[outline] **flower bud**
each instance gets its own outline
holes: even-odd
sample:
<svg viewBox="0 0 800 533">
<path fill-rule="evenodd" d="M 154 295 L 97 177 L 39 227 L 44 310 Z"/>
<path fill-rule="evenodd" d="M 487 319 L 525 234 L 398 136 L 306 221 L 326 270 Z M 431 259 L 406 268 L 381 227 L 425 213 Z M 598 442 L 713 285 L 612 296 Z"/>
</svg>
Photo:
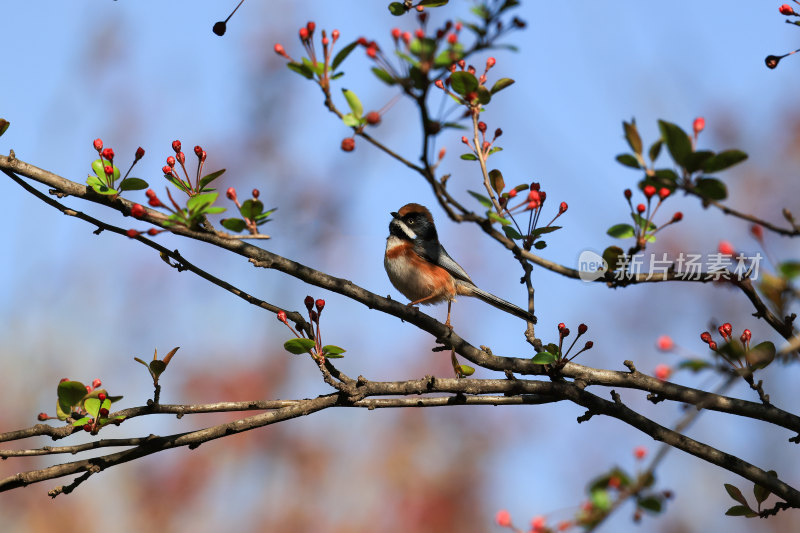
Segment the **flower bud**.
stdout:
<svg viewBox="0 0 800 533">
<path fill-rule="evenodd" d="M 176 140 L 172 142 L 172 146 L 173 150 L 177 153 L 181 151 L 181 142 L 178 140 Z"/>
<path fill-rule="evenodd" d="M 138 147 L 135 153 L 135 159 L 138 160 L 142 158 L 145 154 L 145 150 L 141 147 Z"/>
<path fill-rule="evenodd" d="M 314 304 L 314 298 L 309 295 L 305 297 L 304 302 L 305 305 L 308 311 L 311 311 Z"/>
<path fill-rule="evenodd" d="M 236 201 L 237 196 L 236 191 L 234 187 L 229 187 L 226 192 L 226 195 L 229 200 Z"/>
<path fill-rule="evenodd" d="M 103 141 L 99 138 L 98 138 L 93 141 L 93 146 L 96 151 L 101 152 L 103 148 Z"/>
</svg>

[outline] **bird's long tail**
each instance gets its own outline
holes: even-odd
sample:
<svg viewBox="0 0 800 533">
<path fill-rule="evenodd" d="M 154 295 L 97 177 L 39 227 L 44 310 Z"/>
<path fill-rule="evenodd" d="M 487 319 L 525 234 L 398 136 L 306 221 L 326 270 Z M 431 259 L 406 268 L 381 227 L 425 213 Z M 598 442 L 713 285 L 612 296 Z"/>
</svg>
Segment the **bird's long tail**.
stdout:
<svg viewBox="0 0 800 533">
<path fill-rule="evenodd" d="M 507 312 L 524 320 L 536 323 L 536 318 L 530 313 L 517 306 L 473 285 L 460 282 L 457 293 L 475 297 L 499 309 Z"/>
</svg>

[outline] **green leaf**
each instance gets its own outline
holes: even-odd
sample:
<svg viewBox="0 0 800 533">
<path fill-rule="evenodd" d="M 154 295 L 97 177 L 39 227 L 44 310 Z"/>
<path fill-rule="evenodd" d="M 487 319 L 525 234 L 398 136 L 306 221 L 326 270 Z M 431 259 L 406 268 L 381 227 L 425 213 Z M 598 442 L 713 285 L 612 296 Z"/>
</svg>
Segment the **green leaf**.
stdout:
<svg viewBox="0 0 800 533">
<path fill-rule="evenodd" d="M 354 116 L 358 118 L 362 117 L 363 111 L 363 107 L 359 99 L 355 93 L 347 89 L 341 89 L 349 106 Z"/>
<path fill-rule="evenodd" d="M 154 359 L 149 363 L 148 367 L 152 374 L 157 378 L 165 371 L 167 367 L 167 363 L 161 360 Z"/>
<path fill-rule="evenodd" d="M 372 67 L 371 70 L 380 80 L 386 83 L 391 86 L 396 84 L 397 80 L 393 77 L 385 70 L 378 67 Z"/>
<path fill-rule="evenodd" d="M 210 173 L 200 179 L 199 189 L 202 189 L 219 177 L 226 171 L 226 169 L 223 169 Z"/>
<path fill-rule="evenodd" d="M 346 350 L 340 347 L 333 345 L 327 345 L 322 347 L 322 351 L 324 356 L 331 358 L 339 358 L 343 357 L 341 354 L 346 352 Z"/>
<path fill-rule="evenodd" d="M 141 190 L 145 189 L 149 186 L 147 182 L 139 178 L 131 177 L 132 178 L 127 178 L 120 183 L 119 188 L 120 191 L 137 190 Z"/>
<path fill-rule="evenodd" d="M 300 74 L 308 79 L 312 79 L 314 75 L 313 71 L 307 66 L 305 64 L 293 62 L 288 62 L 287 66 L 290 70 L 294 71 Z"/>
<path fill-rule="evenodd" d="M 676 182 L 678 181 L 678 176 L 673 170 L 669 169 L 660 169 L 655 171 L 654 176 L 657 186 L 663 186 L 674 187 Z"/>
<path fill-rule="evenodd" d="M 87 412 L 93 417 L 98 417 L 99 412 L 101 405 L 100 399 L 95 398 L 89 398 L 84 401 L 84 407 Z"/>
<path fill-rule="evenodd" d="M 541 241 L 541 240 L 534 243 L 534 248 L 537 248 L 535 249 L 540 250 L 546 248 L 547 245 L 545 241 Z"/>
<path fill-rule="evenodd" d="M 333 60 L 331 64 L 331 71 L 336 70 L 338 67 L 355 48 L 358 44 L 358 41 L 353 41 L 337 53 Z"/>
<path fill-rule="evenodd" d="M 288 340 L 284 344 L 284 348 L 291 353 L 297 355 L 307 353 L 315 346 L 315 341 L 311 339 L 301 338 L 296 338 Z"/>
<path fill-rule="evenodd" d="M 460 156 L 460 159 L 465 160 L 470 160 L 472 161 L 477 160 L 477 156 L 471 153 L 465 153 Z"/>
<path fill-rule="evenodd" d="M 609 271 L 615 271 L 618 266 L 618 258 L 624 255 L 624 251 L 620 247 L 614 246 L 608 246 L 603 252 L 602 257 L 606 262 Z"/>
<path fill-rule="evenodd" d="M 631 213 L 632 218 L 639 227 L 644 227 L 646 231 L 653 231 L 656 229 L 656 225 L 651 221 L 649 222 L 643 217 L 637 213 Z"/>
<path fill-rule="evenodd" d="M 448 0 L 421 0 L 417 5 L 428 7 L 439 7 L 445 5 L 450 1 Z"/>
<path fill-rule="evenodd" d="M 349 127 L 357 127 L 362 126 L 363 120 L 356 117 L 353 113 L 349 113 L 342 116 L 342 120 L 345 125 Z"/>
<path fill-rule="evenodd" d="M 1 136 L 6 132 L 10 125 L 10 122 L 4 119 L 0 119 L 0 136 Z"/>
<path fill-rule="evenodd" d="M 467 93 L 476 91 L 479 85 L 476 77 L 471 73 L 464 71 L 458 71 L 450 74 L 450 85 L 454 92 L 462 96 L 466 95 Z"/>
<path fill-rule="evenodd" d="M 508 226 L 512 224 L 512 222 L 502 217 L 495 212 L 493 211 L 489 211 L 488 214 L 488 218 L 493 221 L 498 222 L 502 225 L 504 226 Z"/>
<path fill-rule="evenodd" d="M 166 179 L 169 181 L 179 189 L 183 191 L 188 193 L 190 191 L 189 190 L 183 182 L 177 179 L 172 175 L 165 175 Z"/>
<path fill-rule="evenodd" d="M 203 214 L 207 215 L 214 214 L 218 214 L 226 211 L 228 209 L 227 208 L 220 206 L 211 206 L 209 207 L 205 207 L 202 211 Z"/>
<path fill-rule="evenodd" d="M 595 490 L 590 493 L 590 498 L 595 507 L 599 509 L 604 511 L 610 509 L 611 505 L 611 498 L 607 490 L 602 489 L 600 490 Z"/>
<path fill-rule="evenodd" d="M 764 341 L 752 347 L 745 357 L 748 364 L 754 369 L 759 369 L 764 368 L 770 364 L 774 360 L 776 353 L 775 345 L 769 341 Z"/>
<path fill-rule="evenodd" d="M 72 407 L 76 405 L 86 396 L 87 392 L 86 386 L 82 383 L 77 381 L 65 381 L 59 383 L 57 389 L 58 411 L 59 419 L 63 420 L 71 414 Z M 62 419 L 62 414 L 66 415 Z"/>
<path fill-rule="evenodd" d="M 388 7 L 391 14 L 395 16 L 403 16 L 406 12 L 406 8 L 403 3 L 399 2 L 391 2 Z"/>
<path fill-rule="evenodd" d="M 725 483 L 724 487 L 731 498 L 740 503 L 744 506 L 749 508 L 748 504 L 741 491 L 739 488 L 731 484 Z"/>
<path fill-rule="evenodd" d="M 215 192 L 210 193 L 200 194 L 192 197 L 188 200 L 186 205 L 187 209 L 191 212 L 195 212 L 202 211 L 205 207 L 210 205 L 214 203 L 218 197 L 219 193 Z"/>
<path fill-rule="evenodd" d="M 491 100 L 491 93 L 486 87 L 481 85 L 477 90 L 478 100 L 480 104 L 484 105 L 488 104 Z"/>
<path fill-rule="evenodd" d="M 434 39 L 428 38 L 424 38 L 420 39 L 413 39 L 409 45 L 409 52 L 413 55 L 420 58 L 428 59 L 433 57 L 436 51 L 437 43 Z"/>
<path fill-rule="evenodd" d="M 461 376 L 469 376 L 474 374 L 475 370 L 474 368 L 468 365 L 461 364 L 460 366 L 459 364 L 459 372 Z"/>
<path fill-rule="evenodd" d="M 542 227 L 534 229 L 531 233 L 532 237 L 537 237 L 543 234 L 550 233 L 562 228 L 561 226 L 545 226 L 547 227 Z"/>
<path fill-rule="evenodd" d="M 637 169 L 641 168 L 640 164 L 636 157 L 630 154 L 621 154 L 616 156 L 616 160 L 622 165 Z"/>
<path fill-rule="evenodd" d="M 747 159 L 749 155 L 739 150 L 726 150 L 715 155 L 706 160 L 702 168 L 706 173 L 717 172 L 731 167 Z"/>
<path fill-rule="evenodd" d="M 726 512 L 725 515 L 730 516 L 744 516 L 750 518 L 758 516 L 758 514 L 751 510 L 749 507 L 740 505 L 730 507 Z"/>
<path fill-rule="evenodd" d="M 502 229 L 506 236 L 510 239 L 514 240 L 518 240 L 523 238 L 515 228 L 511 226 L 503 226 Z"/>
<path fill-rule="evenodd" d="M 499 78 L 493 85 L 490 91 L 492 95 L 510 86 L 515 83 L 515 80 L 508 78 Z"/>
<path fill-rule="evenodd" d="M 324 71 L 324 64 L 320 62 L 314 63 L 304 56 L 302 59 L 303 64 L 307 67 L 314 73 L 318 75 L 322 75 Z"/>
<path fill-rule="evenodd" d="M 655 496 L 648 496 L 638 500 L 637 505 L 641 508 L 651 512 L 657 514 L 662 512 L 662 500 Z"/>
<path fill-rule="evenodd" d="M 702 151 L 691 152 L 687 158 L 685 167 L 688 173 L 692 173 L 702 169 L 707 160 L 708 160 L 714 156 L 714 152 L 706 150 L 700 150 Z"/>
<path fill-rule="evenodd" d="M 221 224 L 227 229 L 233 232 L 241 232 L 246 228 L 246 224 L 244 220 L 237 218 L 229 218 L 221 220 Z"/>
<path fill-rule="evenodd" d="M 468 190 L 467 192 L 480 202 L 483 206 L 492 209 L 493 205 L 492 201 L 488 198 L 476 192 Z"/>
<path fill-rule="evenodd" d="M 73 422 L 72 425 L 75 427 L 79 427 L 83 426 L 91 421 L 91 417 L 85 416 Z"/>
<path fill-rule="evenodd" d="M 551 364 L 557 361 L 558 357 L 554 354 L 549 352 L 544 351 L 538 353 L 533 357 L 531 361 L 535 364 Z"/>
<path fill-rule="evenodd" d="M 495 146 L 490 149 L 487 155 L 487 156 L 503 150 L 503 148 L 501 147 Z"/>
<path fill-rule="evenodd" d="M 501 170 L 494 169 L 488 172 L 491 186 L 494 191 L 499 194 L 504 190 L 505 184 Z"/>
<path fill-rule="evenodd" d="M 105 183 L 105 179 L 104 164 L 102 159 L 97 159 L 92 162 L 91 168 L 100 179 Z"/>
<path fill-rule="evenodd" d="M 623 121 L 623 129 L 626 140 L 635 154 L 641 155 L 642 151 L 642 141 L 636 126 L 635 119 L 629 123 Z"/>
<path fill-rule="evenodd" d="M 678 363 L 677 367 L 681 369 L 687 369 L 693 372 L 697 372 L 706 368 L 712 367 L 710 363 L 704 360 L 700 359 L 688 359 L 682 361 Z"/>
<path fill-rule="evenodd" d="M 783 278 L 791 280 L 800 275 L 800 262 L 796 261 L 786 261 L 778 264 L 777 268 Z"/>
<path fill-rule="evenodd" d="M 635 236 L 634 228 L 628 224 L 617 224 L 607 229 L 607 234 L 612 237 L 621 239 L 633 237 Z"/>
<path fill-rule="evenodd" d="M 771 492 L 766 488 L 758 484 L 754 484 L 753 491 L 758 504 L 761 505 L 768 497 Z M 777 477 L 777 473 L 772 470 L 767 472 L 767 474 L 773 477 Z"/>
<path fill-rule="evenodd" d="M 253 219 L 258 215 L 263 212 L 264 205 L 260 200 L 252 199 L 247 199 L 242 205 L 240 209 L 240 213 L 244 218 Z"/>
<path fill-rule="evenodd" d="M 661 120 L 658 123 L 663 139 L 672 157 L 678 165 L 685 166 L 686 159 L 692 150 L 691 141 L 689 137 L 680 127 L 675 124 Z"/>
<path fill-rule="evenodd" d="M 727 189 L 724 183 L 717 179 L 710 177 L 698 178 L 695 184 L 695 190 L 704 197 L 713 200 L 724 200 L 727 196 Z"/>
<path fill-rule="evenodd" d="M 657 159 L 660 153 L 663 143 L 663 141 L 659 139 L 658 141 L 654 142 L 651 146 L 649 150 L 649 157 L 652 163 Z"/>
</svg>

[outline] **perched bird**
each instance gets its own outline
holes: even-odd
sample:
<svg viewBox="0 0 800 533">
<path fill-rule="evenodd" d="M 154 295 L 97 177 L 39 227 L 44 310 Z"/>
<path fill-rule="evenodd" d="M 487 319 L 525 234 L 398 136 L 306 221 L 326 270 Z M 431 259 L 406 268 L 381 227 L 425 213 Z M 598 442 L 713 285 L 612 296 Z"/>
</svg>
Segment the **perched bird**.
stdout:
<svg viewBox="0 0 800 533">
<path fill-rule="evenodd" d="M 426 207 L 415 203 L 410 203 L 392 213 L 384 260 L 385 269 L 393 286 L 411 301 L 409 305 L 427 305 L 448 301 L 448 311 L 446 325 L 450 328 L 450 316 L 451 304 L 457 295 L 476 297 L 493 306 L 528 321 L 535 321 L 532 314 L 476 286 L 461 266 L 452 259 L 439 242 L 432 215 Z"/>
</svg>

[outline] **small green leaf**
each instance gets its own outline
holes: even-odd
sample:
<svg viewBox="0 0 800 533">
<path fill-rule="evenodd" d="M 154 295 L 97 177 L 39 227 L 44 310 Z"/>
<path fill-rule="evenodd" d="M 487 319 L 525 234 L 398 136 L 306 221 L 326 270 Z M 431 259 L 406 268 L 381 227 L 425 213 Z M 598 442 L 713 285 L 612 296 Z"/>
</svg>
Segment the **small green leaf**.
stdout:
<svg viewBox="0 0 800 533">
<path fill-rule="evenodd" d="M 658 186 L 663 186 L 674 187 L 674 185 L 678 180 L 678 176 L 673 170 L 669 169 L 660 169 L 655 171 L 654 176 L 657 182 Z"/>
<path fill-rule="evenodd" d="M 80 382 L 76 381 L 65 381 L 59 383 L 57 389 L 57 407 L 59 419 L 63 420 L 71 414 L 72 407 L 78 404 L 87 394 L 86 386 Z"/>
<path fill-rule="evenodd" d="M 637 169 L 641 168 L 640 164 L 636 157 L 630 154 L 621 154 L 616 156 L 616 160 L 621 164 L 625 166 Z"/>
<path fill-rule="evenodd" d="M 488 153 L 487 156 L 503 150 L 503 148 L 501 147 L 495 146 L 491 148 Z"/>
<path fill-rule="evenodd" d="M 385 70 L 378 67 L 372 67 L 371 71 L 375 74 L 377 78 L 391 86 L 396 84 L 397 80 L 393 77 Z"/>
<path fill-rule="evenodd" d="M 460 375 L 466 377 L 466 376 L 470 376 L 474 374 L 475 370 L 474 368 L 468 365 L 461 364 L 460 366 L 459 364 L 459 371 Z"/>
<path fill-rule="evenodd" d="M 698 372 L 703 369 L 711 367 L 710 363 L 704 360 L 700 359 L 688 359 L 682 361 L 678 363 L 677 367 L 681 369 L 687 369 L 693 372 Z"/>
<path fill-rule="evenodd" d="M 240 209 L 240 213 L 244 218 L 253 219 L 258 215 L 263 212 L 264 205 L 261 201 L 254 199 L 247 199 L 242 205 Z"/>
<path fill-rule="evenodd" d="M 186 205 L 187 209 L 191 212 L 195 212 L 202 211 L 206 207 L 214 203 L 218 196 L 217 192 L 201 194 L 192 197 L 188 200 Z"/>
<path fill-rule="evenodd" d="M 758 484 L 754 484 L 753 491 L 757 501 L 758 505 L 761 505 L 768 497 L 771 492 L 766 488 Z M 777 472 L 771 470 L 766 473 L 773 477 L 777 477 Z"/>
<path fill-rule="evenodd" d="M 244 220 L 237 218 L 228 218 L 221 220 L 221 224 L 227 229 L 233 232 L 241 232 L 246 228 L 246 224 Z"/>
<path fill-rule="evenodd" d="M 477 156 L 471 153 L 465 153 L 460 156 L 460 159 L 465 160 L 477 160 Z"/>
<path fill-rule="evenodd" d="M 476 192 L 468 190 L 467 192 L 480 202 L 483 206 L 492 209 L 493 205 L 492 201 L 488 198 Z"/>
<path fill-rule="evenodd" d="M 84 409 L 93 417 L 97 418 L 101 405 L 100 399 L 95 398 L 87 398 L 83 403 Z"/>
<path fill-rule="evenodd" d="M 777 268 L 783 278 L 791 280 L 800 275 L 800 262 L 796 261 L 786 261 L 778 264 Z"/>
<path fill-rule="evenodd" d="M 103 180 L 103 183 L 105 183 L 105 179 L 104 164 L 103 160 L 97 159 L 92 162 L 91 168 L 99 178 Z"/>
<path fill-rule="evenodd" d="M 356 94 L 352 91 L 347 89 L 341 89 L 349 106 L 352 112 L 355 117 L 360 118 L 363 113 L 363 107 L 359 99 Z"/>
<path fill-rule="evenodd" d="M 547 227 L 542 227 L 534 229 L 531 233 L 532 237 L 537 237 L 544 234 L 550 233 L 562 228 L 561 226 L 545 226 Z"/>
<path fill-rule="evenodd" d="M 748 364 L 754 369 L 759 369 L 764 368 L 770 364 L 774 360 L 776 353 L 775 345 L 769 341 L 765 341 L 754 346 L 746 353 L 745 358 Z"/>
<path fill-rule="evenodd" d="M 595 507 L 601 510 L 606 510 L 610 509 L 611 505 L 611 498 L 607 490 L 602 489 L 600 490 L 595 490 L 590 493 L 590 498 Z"/>
<path fill-rule="evenodd" d="M 697 179 L 695 186 L 695 190 L 704 197 L 713 200 L 724 200 L 727 196 L 727 189 L 724 183 L 715 178 L 707 177 Z"/>
<path fill-rule="evenodd" d="M 219 177 L 226 171 L 226 169 L 222 169 L 208 174 L 200 179 L 200 183 L 199 187 L 202 189 Z"/>
<path fill-rule="evenodd" d="M 436 51 L 437 43 L 434 39 L 428 38 L 424 38 L 420 39 L 413 39 L 409 45 L 409 52 L 413 55 L 420 58 L 428 59 L 433 57 Z"/>
<path fill-rule="evenodd" d="M 492 169 L 488 173 L 491 186 L 494 191 L 499 194 L 504 190 L 505 184 L 501 171 L 496 169 Z"/>
<path fill-rule="evenodd" d="M 635 119 L 629 123 L 623 121 L 623 129 L 626 140 L 635 154 L 641 155 L 642 151 L 642 141 L 636 126 Z"/>
<path fill-rule="evenodd" d="M 724 487 L 731 498 L 740 503 L 744 506 L 749 508 L 748 504 L 741 491 L 739 488 L 731 484 L 725 483 Z"/>
<path fill-rule="evenodd" d="M 678 165 L 685 166 L 686 159 L 692 150 L 691 141 L 689 137 L 680 127 L 675 124 L 661 120 L 658 123 L 663 139 L 672 157 Z"/>
<path fill-rule="evenodd" d="M 704 172 L 709 173 L 721 171 L 731 167 L 747 159 L 748 158 L 747 154 L 739 150 L 726 150 L 715 155 L 706 160 L 702 168 Z"/>
<path fill-rule="evenodd" d="M 541 240 L 534 243 L 534 248 L 537 248 L 535 249 L 540 250 L 546 248 L 547 245 L 545 241 L 541 241 Z"/>
<path fill-rule="evenodd" d="M 165 371 L 167 367 L 167 363 L 161 360 L 154 359 L 149 363 L 148 367 L 151 372 L 155 377 L 156 379 Z"/>
<path fill-rule="evenodd" d="M 557 361 L 558 357 L 554 354 L 549 352 L 544 351 L 538 353 L 533 357 L 531 361 L 535 364 L 551 364 Z"/>
<path fill-rule="evenodd" d="M 515 83 L 515 80 L 508 78 L 499 78 L 493 85 L 490 91 L 492 95 L 510 86 Z"/>
<path fill-rule="evenodd" d="M 119 191 L 137 190 L 141 190 L 145 189 L 149 186 L 147 182 L 138 178 L 133 177 L 124 179 L 119 185 Z"/>
<path fill-rule="evenodd" d="M 448 0 L 421 0 L 417 5 L 428 7 L 439 7 L 445 5 L 450 1 Z"/>
<path fill-rule="evenodd" d="M 74 427 L 78 427 L 83 426 L 91 421 L 91 417 L 85 416 L 73 422 L 72 424 Z"/>
<path fill-rule="evenodd" d="M 450 85 L 454 92 L 462 96 L 466 95 L 467 93 L 476 91 L 479 85 L 476 77 L 471 73 L 464 71 L 458 71 L 450 74 Z"/>
<path fill-rule="evenodd" d="M 635 236 L 634 228 L 628 224 L 617 224 L 607 229 L 607 234 L 612 237 L 621 239 L 633 237 Z"/>
<path fill-rule="evenodd" d="M 503 226 L 502 229 L 505 234 L 509 239 L 516 240 L 522 239 L 522 237 L 519 233 L 514 227 L 510 226 Z"/>
<path fill-rule="evenodd" d="M 291 353 L 297 355 L 307 353 L 315 346 L 315 341 L 311 339 L 301 338 L 296 338 L 288 340 L 284 344 L 284 348 Z"/>
<path fill-rule="evenodd" d="M 0 136 L 1 136 L 6 132 L 10 125 L 10 122 L 4 119 L 0 119 Z"/>
<path fill-rule="evenodd" d="M 337 69 L 338 67 L 355 48 L 358 44 L 358 41 L 353 41 L 353 42 L 344 47 L 342 50 L 340 50 L 334 58 L 331 64 L 331 70 L 333 71 Z"/>
<path fill-rule="evenodd" d="M 391 14 L 395 16 L 403 16 L 406 12 L 406 8 L 404 4 L 400 2 L 391 2 L 388 7 Z"/>
<path fill-rule="evenodd" d="M 302 60 L 303 64 L 311 70 L 311 71 L 319 76 L 323 74 L 324 70 L 324 64 L 320 62 L 315 63 L 303 56 Z"/>
<path fill-rule="evenodd" d="M 655 496 L 648 496 L 638 500 L 637 503 L 638 506 L 643 509 L 651 512 L 657 514 L 662 512 L 662 500 Z"/>
<path fill-rule="evenodd" d="M 652 163 L 657 159 L 660 153 L 663 143 L 663 141 L 659 139 L 658 141 L 654 142 L 651 146 L 649 150 L 649 157 Z"/>
<path fill-rule="evenodd" d="M 491 100 L 491 93 L 486 87 L 481 85 L 477 90 L 478 100 L 480 104 L 484 105 L 488 104 Z"/>
<path fill-rule="evenodd" d="M 744 516 L 750 518 L 758 516 L 758 514 L 753 511 L 748 507 L 743 505 L 737 505 L 731 507 L 726 511 L 725 515 L 730 516 Z"/>
<path fill-rule="evenodd" d="M 502 225 L 504 226 L 508 226 L 512 224 L 512 222 L 502 217 L 495 212 L 493 211 L 489 211 L 488 214 L 488 218 L 493 221 L 498 222 Z"/>
<path fill-rule="evenodd" d="M 342 116 L 342 120 L 345 125 L 349 127 L 357 127 L 362 126 L 363 120 L 356 117 L 353 113 L 349 113 Z"/>
<path fill-rule="evenodd" d="M 686 160 L 685 169 L 686 167 L 687 172 L 692 173 L 702 169 L 707 160 L 708 160 L 714 156 L 714 152 L 706 150 L 703 150 L 690 153 Z"/>
<path fill-rule="evenodd" d="M 605 261 L 607 266 L 609 270 L 613 272 L 618 268 L 619 258 L 624 255 L 624 251 L 620 247 L 614 246 L 608 246 L 603 252 L 602 257 Z"/>
<path fill-rule="evenodd" d="M 340 358 L 344 357 L 341 354 L 346 352 L 346 350 L 340 347 L 333 345 L 327 345 L 322 347 L 322 351 L 324 356 L 331 358 Z"/>
<path fill-rule="evenodd" d="M 288 62 L 287 66 L 290 70 L 294 71 L 300 74 L 308 79 L 313 79 L 314 75 L 313 71 L 307 66 L 305 64 L 293 62 Z"/>
</svg>

